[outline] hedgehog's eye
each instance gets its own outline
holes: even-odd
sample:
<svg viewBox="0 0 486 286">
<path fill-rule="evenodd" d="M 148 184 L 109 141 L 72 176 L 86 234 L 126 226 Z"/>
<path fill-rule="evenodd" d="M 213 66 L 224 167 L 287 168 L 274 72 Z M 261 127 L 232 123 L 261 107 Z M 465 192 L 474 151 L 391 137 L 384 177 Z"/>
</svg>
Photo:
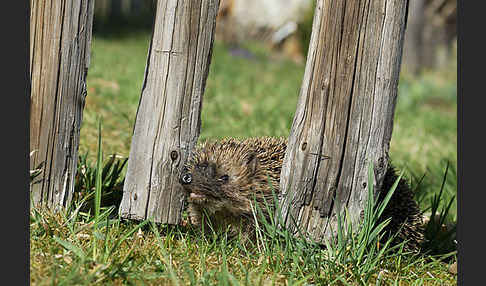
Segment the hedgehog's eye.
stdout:
<svg viewBox="0 0 486 286">
<path fill-rule="evenodd" d="M 206 169 L 208 167 L 208 163 L 206 162 L 204 162 L 200 164 L 199 165 L 198 167 L 202 169 Z"/>
<path fill-rule="evenodd" d="M 219 180 L 220 181 L 223 183 L 226 183 L 228 181 L 229 177 L 228 175 L 224 175 L 220 177 Z"/>
</svg>

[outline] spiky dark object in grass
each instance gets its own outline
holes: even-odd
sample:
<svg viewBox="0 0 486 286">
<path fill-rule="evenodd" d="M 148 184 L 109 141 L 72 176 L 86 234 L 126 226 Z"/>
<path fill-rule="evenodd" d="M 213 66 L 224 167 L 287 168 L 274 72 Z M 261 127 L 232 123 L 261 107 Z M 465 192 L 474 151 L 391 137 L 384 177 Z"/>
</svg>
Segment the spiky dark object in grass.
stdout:
<svg viewBox="0 0 486 286">
<path fill-rule="evenodd" d="M 273 194 L 278 194 L 281 168 L 287 144 L 286 139 L 282 138 L 262 137 L 241 140 L 230 138 L 219 141 L 207 141 L 193 151 L 180 176 L 180 181 L 186 193 L 188 202 L 188 213 L 191 223 L 199 227 L 212 227 L 221 230 L 229 230 L 230 234 L 241 233 L 247 237 L 251 237 L 254 233 L 255 222 L 254 209 L 254 201 L 259 205 L 265 217 L 269 217 L 269 212 L 274 211 L 274 199 Z M 423 227 L 419 208 L 413 197 L 413 193 L 405 180 L 401 179 L 387 207 L 383 213 L 378 223 L 389 217 L 392 218 L 384 232 L 392 235 L 397 234 L 395 242 L 409 240 L 405 245 L 407 249 L 417 250 L 423 239 Z M 380 192 L 378 202 L 384 199 L 387 192 L 395 182 L 397 178 L 394 168 L 390 167 L 384 180 L 383 188 L 384 192 Z M 204 212 L 209 220 L 209 225 L 203 222 Z"/>
<path fill-rule="evenodd" d="M 191 223 L 197 226 L 202 226 L 203 213 L 207 211 L 211 227 L 224 230 L 229 227 L 230 234 L 234 235 L 241 231 L 245 238 L 253 234 L 254 218 L 252 208 L 255 201 L 263 210 L 265 203 L 273 203 L 272 188 L 278 193 L 278 187 L 282 162 L 285 153 L 286 143 L 285 139 L 279 138 L 263 137 L 265 138 L 251 138 L 241 141 L 229 137 L 219 142 L 206 142 L 194 151 L 181 175 L 180 180 L 188 197 L 188 211 Z"/>
<path fill-rule="evenodd" d="M 396 242 L 407 240 L 406 248 L 415 250 L 420 248 L 424 238 L 424 231 L 422 217 L 418 204 L 414 199 L 414 193 L 405 179 L 401 178 L 396 189 L 378 222 L 379 223 L 387 218 L 392 218 L 386 229 L 385 237 L 389 237 L 391 235 L 397 234 L 395 241 Z M 381 190 L 378 196 L 378 202 L 383 200 L 390 189 L 398 178 L 398 177 L 394 168 L 390 163 L 387 172 L 385 176 Z"/>
</svg>

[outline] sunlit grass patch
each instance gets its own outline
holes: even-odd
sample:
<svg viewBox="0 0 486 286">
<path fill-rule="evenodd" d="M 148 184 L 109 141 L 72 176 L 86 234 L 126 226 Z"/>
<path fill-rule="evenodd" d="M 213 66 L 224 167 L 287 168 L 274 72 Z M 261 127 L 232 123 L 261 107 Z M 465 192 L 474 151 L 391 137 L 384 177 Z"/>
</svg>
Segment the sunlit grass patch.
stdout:
<svg viewBox="0 0 486 286">
<path fill-rule="evenodd" d="M 72 285 L 124 285 L 128 284 L 167 285 L 378 285 L 416 285 L 418 280 L 424 285 L 439 285 L 456 283 L 456 277 L 447 271 L 449 261 L 443 260 L 454 253 L 443 256 L 432 256 L 404 252 L 400 245 L 392 246 L 386 241 L 380 242 L 380 230 L 386 222 L 377 224 L 380 206 L 370 201 L 366 209 L 364 223 L 354 231 L 346 223 L 345 217 L 340 217 L 337 241 L 325 247 L 292 235 L 284 228 L 279 228 L 279 215 L 261 221 L 258 242 L 242 242 L 239 237 L 229 238 L 225 233 L 204 235 L 192 226 L 177 226 L 157 225 L 148 221 L 139 222 L 121 220 L 117 215 L 116 208 L 110 207 L 110 202 L 106 201 L 100 206 L 87 205 L 81 200 L 65 211 L 55 214 L 46 209 L 32 208 L 30 217 L 31 257 L 30 261 L 31 283 L 35 285 L 57 284 Z M 108 161 L 102 165 L 98 164 L 87 173 L 101 174 L 112 164 Z M 100 209 L 99 215 L 94 215 L 96 208 Z"/>
</svg>

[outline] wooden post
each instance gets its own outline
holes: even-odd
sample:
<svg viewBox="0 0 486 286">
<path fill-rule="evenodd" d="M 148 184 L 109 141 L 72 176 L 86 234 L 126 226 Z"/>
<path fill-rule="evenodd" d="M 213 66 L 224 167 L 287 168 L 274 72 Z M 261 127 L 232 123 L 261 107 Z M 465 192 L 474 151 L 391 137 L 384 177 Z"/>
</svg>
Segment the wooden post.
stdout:
<svg viewBox="0 0 486 286">
<path fill-rule="evenodd" d="M 86 77 L 89 64 L 94 2 L 90 0 L 72 1 L 65 1 L 31 0 L 30 33 L 30 66 L 31 88 L 30 125 L 30 150 L 33 154 L 30 160 L 30 169 L 35 169 L 39 164 L 43 166 L 41 173 L 31 185 L 31 197 L 34 205 L 42 203 L 55 210 L 70 203 L 74 187 L 74 178 L 77 167 L 79 133 L 86 94 Z"/>
<path fill-rule="evenodd" d="M 319 242 L 332 237 L 337 227 L 336 213 L 347 207 L 351 217 L 351 222 L 356 226 L 364 209 L 367 198 L 367 175 L 369 162 L 373 162 L 375 173 L 375 190 L 379 188 L 387 169 L 389 144 L 391 137 L 408 3 L 408 0 L 381 0 L 351 1 L 317 0 L 308 56 L 297 108 L 294 118 L 282 170 L 280 183 L 282 215 L 288 228 L 294 231 L 298 227 L 311 238 Z"/>
<path fill-rule="evenodd" d="M 178 180 L 179 174 L 191 150 L 196 144 L 200 130 L 200 115 L 203 94 L 210 64 L 216 18 L 219 4 L 219 0 L 190 1 L 162 0 L 157 3 L 155 24 L 148 55 L 144 81 L 136 118 L 124 187 L 124 192 L 120 208 L 121 217 L 139 220 L 150 218 L 156 222 L 174 224 L 180 223 L 183 200 L 182 190 Z"/>
<path fill-rule="evenodd" d="M 403 61 L 403 66 L 414 75 L 417 75 L 420 71 L 423 65 L 423 59 L 424 57 L 423 52 L 424 48 L 423 41 L 423 33 L 425 25 L 425 0 L 415 0 L 410 2 L 409 7 L 408 18 L 404 42 Z"/>
</svg>

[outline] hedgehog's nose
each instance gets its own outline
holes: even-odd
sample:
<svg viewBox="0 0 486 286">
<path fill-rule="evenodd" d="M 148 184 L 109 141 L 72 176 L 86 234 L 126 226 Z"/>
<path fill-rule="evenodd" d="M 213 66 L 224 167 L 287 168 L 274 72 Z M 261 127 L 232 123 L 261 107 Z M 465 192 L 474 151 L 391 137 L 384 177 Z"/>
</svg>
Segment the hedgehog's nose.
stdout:
<svg viewBox="0 0 486 286">
<path fill-rule="evenodd" d="M 192 181 L 192 175 L 189 173 L 186 173 L 182 174 L 182 175 L 180 179 L 181 184 L 186 185 L 191 183 Z"/>
</svg>

